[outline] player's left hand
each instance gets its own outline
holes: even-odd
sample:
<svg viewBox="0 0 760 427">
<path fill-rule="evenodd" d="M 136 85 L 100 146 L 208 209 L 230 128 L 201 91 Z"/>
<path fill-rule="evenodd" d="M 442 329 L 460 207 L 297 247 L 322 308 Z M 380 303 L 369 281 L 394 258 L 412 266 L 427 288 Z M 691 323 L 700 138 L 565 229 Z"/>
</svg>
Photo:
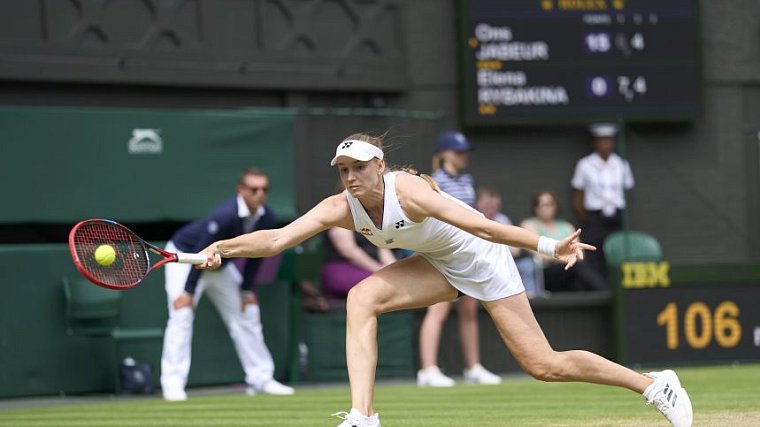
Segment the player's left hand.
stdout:
<svg viewBox="0 0 760 427">
<path fill-rule="evenodd" d="M 583 250 L 590 250 L 595 251 L 597 247 L 580 242 L 579 239 L 581 233 L 581 229 L 577 229 L 575 232 L 558 242 L 555 251 L 555 258 L 565 263 L 565 270 L 567 270 L 575 265 L 575 263 L 584 258 Z"/>
</svg>

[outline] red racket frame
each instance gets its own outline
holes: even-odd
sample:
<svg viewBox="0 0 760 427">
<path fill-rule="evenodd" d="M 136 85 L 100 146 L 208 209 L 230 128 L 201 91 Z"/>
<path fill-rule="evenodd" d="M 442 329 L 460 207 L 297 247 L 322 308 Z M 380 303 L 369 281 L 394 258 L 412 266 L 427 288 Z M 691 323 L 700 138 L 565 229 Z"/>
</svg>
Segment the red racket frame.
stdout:
<svg viewBox="0 0 760 427">
<path fill-rule="evenodd" d="M 107 219 L 90 219 L 78 222 L 71 230 L 69 234 L 69 248 L 74 263 L 78 271 L 88 280 L 94 284 L 108 289 L 121 290 L 129 289 L 140 284 L 149 273 L 167 263 L 178 261 L 178 255 L 167 251 L 145 241 L 125 226 L 115 221 Z M 113 264 L 106 266 L 98 264 L 94 259 L 95 248 L 103 244 L 109 244 L 116 249 L 116 259 Z M 152 264 L 149 256 L 149 251 L 163 258 Z M 125 279 L 118 281 L 108 279 L 117 278 Z"/>
</svg>

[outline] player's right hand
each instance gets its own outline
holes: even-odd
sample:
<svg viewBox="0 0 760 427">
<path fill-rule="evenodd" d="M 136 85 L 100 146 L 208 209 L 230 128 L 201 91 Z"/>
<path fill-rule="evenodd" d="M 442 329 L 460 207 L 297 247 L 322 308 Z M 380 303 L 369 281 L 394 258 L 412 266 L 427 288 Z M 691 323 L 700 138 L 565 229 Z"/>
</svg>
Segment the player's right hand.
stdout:
<svg viewBox="0 0 760 427">
<path fill-rule="evenodd" d="M 207 270 L 213 270 L 217 269 L 221 266 L 222 260 L 221 254 L 218 247 L 218 242 L 215 242 L 200 252 L 203 253 L 207 256 L 207 260 L 204 263 L 197 265 L 197 268 Z"/>
</svg>

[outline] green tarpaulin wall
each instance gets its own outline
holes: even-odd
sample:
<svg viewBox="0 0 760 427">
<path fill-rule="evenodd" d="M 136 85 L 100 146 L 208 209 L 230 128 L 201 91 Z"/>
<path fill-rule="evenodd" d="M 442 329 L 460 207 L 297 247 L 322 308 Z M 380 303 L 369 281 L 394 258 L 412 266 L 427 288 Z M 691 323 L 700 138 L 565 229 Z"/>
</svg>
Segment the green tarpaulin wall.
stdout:
<svg viewBox="0 0 760 427">
<path fill-rule="evenodd" d="M 0 269 L 4 272 L 0 280 L 0 398 L 35 395 L 70 394 L 113 391 L 115 367 L 112 360 L 130 356 L 152 365 L 154 383 L 158 385 L 162 339 L 133 340 L 125 343 L 116 350 L 110 338 L 67 333 L 67 326 L 62 278 L 79 279 L 66 244 L 0 245 Z M 191 373 L 188 380 L 190 387 L 202 385 L 243 383 L 244 374 L 227 331 L 208 298 L 203 298 L 196 311 L 194 326 Z M 288 282 L 277 281 L 270 284 L 260 284 L 258 290 L 266 340 L 275 362 L 275 377 L 286 381 L 291 353 L 291 288 Z M 165 328 L 167 313 L 163 271 L 155 271 L 138 287 L 122 292 L 121 313 L 118 323 L 122 329 Z"/>
<path fill-rule="evenodd" d="M 294 112 L 286 109 L 248 109 L 236 111 L 181 111 L 91 108 L 7 108 L 0 108 L 0 147 L 0 177 L 4 184 L 0 190 L 0 223 L 39 222 L 70 222 L 93 217 L 108 217 L 124 222 L 169 220 L 188 221 L 205 215 L 222 200 L 234 194 L 234 186 L 242 169 L 251 166 L 261 167 L 269 174 L 271 183 L 270 203 L 282 220 L 294 217 L 294 183 L 292 135 Z"/>
</svg>

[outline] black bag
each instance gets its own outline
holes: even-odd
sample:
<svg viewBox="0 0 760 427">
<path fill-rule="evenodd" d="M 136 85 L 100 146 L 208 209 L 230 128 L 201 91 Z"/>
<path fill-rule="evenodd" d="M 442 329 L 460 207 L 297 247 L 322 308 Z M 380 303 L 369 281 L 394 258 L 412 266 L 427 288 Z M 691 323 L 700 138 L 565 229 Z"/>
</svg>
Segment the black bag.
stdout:
<svg viewBox="0 0 760 427">
<path fill-rule="evenodd" d="M 140 363 L 130 357 L 126 357 L 121 363 L 119 367 L 120 383 L 120 388 L 122 393 L 140 394 L 152 394 L 154 390 L 153 383 L 151 366 L 146 363 Z"/>
</svg>

